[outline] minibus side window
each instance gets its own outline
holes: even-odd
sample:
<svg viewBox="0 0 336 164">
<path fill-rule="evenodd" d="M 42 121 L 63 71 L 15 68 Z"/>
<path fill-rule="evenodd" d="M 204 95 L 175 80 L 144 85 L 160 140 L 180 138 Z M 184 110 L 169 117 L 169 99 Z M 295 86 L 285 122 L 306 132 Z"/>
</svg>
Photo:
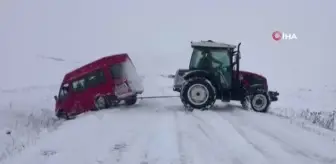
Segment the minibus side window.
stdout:
<svg viewBox="0 0 336 164">
<path fill-rule="evenodd" d="M 86 86 L 86 83 L 85 78 L 81 78 L 83 79 L 76 80 L 72 82 L 72 88 L 74 92 L 77 92 L 85 90 Z"/>
<path fill-rule="evenodd" d="M 104 73 L 102 70 L 98 70 L 94 72 L 89 74 L 86 78 L 87 87 L 89 88 L 90 87 L 95 87 L 99 85 L 104 83 L 105 82 L 105 78 Z"/>
</svg>

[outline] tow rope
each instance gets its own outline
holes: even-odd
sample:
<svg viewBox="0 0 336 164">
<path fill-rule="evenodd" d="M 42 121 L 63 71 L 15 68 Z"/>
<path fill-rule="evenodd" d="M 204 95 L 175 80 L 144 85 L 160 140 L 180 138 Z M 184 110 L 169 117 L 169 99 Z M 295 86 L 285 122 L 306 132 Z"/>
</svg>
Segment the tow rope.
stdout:
<svg viewBox="0 0 336 164">
<path fill-rule="evenodd" d="M 179 96 L 146 96 L 142 97 L 136 97 L 139 99 L 151 99 L 164 98 L 170 98 L 181 97 Z"/>
</svg>

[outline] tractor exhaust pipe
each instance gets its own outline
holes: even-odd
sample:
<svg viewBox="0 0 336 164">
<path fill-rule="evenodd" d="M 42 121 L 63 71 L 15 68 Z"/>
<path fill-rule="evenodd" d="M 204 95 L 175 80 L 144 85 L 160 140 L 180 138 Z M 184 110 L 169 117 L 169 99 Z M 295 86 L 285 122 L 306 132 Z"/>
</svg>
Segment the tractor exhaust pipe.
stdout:
<svg viewBox="0 0 336 164">
<path fill-rule="evenodd" d="M 241 42 L 240 42 L 237 47 L 237 51 L 240 52 L 240 50 Z"/>
<path fill-rule="evenodd" d="M 240 52 L 240 50 L 241 42 L 240 42 L 237 47 L 237 51 L 235 52 L 237 52 L 236 56 L 237 68 L 236 72 L 237 71 L 236 75 L 236 79 L 239 79 L 240 73 L 239 71 L 240 67 L 239 69 L 240 63 L 240 61 L 239 61 L 241 57 Z"/>
</svg>

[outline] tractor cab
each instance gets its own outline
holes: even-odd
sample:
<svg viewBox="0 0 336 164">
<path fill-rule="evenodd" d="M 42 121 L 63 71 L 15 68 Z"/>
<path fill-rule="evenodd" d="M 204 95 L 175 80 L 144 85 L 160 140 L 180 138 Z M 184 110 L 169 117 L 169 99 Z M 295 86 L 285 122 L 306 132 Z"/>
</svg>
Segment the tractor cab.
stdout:
<svg viewBox="0 0 336 164">
<path fill-rule="evenodd" d="M 191 46 L 193 49 L 191 57 L 189 66 L 189 70 L 192 70 L 206 72 L 213 75 L 216 79 L 218 78 L 219 80 L 214 80 L 219 82 L 221 90 L 227 90 L 235 87 L 236 82 L 235 84 L 234 80 L 237 79 L 235 76 L 237 74 L 233 72 L 239 72 L 239 64 L 240 54 L 239 49 L 240 43 L 238 46 L 234 45 L 214 42 L 210 40 L 209 41 L 191 42 Z"/>
</svg>

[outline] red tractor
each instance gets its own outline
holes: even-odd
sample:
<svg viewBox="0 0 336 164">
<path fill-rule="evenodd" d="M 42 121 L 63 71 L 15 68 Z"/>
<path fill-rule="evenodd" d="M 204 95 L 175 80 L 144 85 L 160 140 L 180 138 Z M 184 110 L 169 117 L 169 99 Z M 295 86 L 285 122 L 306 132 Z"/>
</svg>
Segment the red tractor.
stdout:
<svg viewBox="0 0 336 164">
<path fill-rule="evenodd" d="M 240 42 L 238 46 L 210 41 L 191 42 L 191 46 L 193 50 L 189 66 L 189 69 L 178 69 L 175 76 L 173 90 L 179 92 L 181 100 L 185 107 L 189 110 L 197 109 L 206 110 L 212 107 L 216 100 L 221 100 L 224 102 L 230 102 L 231 100 L 240 101 L 244 109 L 250 107 L 257 112 L 267 112 L 270 104 L 273 101 L 277 101 L 279 93 L 278 92 L 270 91 L 268 89 L 267 79 L 261 75 L 255 73 L 239 70 L 240 50 Z"/>
</svg>

